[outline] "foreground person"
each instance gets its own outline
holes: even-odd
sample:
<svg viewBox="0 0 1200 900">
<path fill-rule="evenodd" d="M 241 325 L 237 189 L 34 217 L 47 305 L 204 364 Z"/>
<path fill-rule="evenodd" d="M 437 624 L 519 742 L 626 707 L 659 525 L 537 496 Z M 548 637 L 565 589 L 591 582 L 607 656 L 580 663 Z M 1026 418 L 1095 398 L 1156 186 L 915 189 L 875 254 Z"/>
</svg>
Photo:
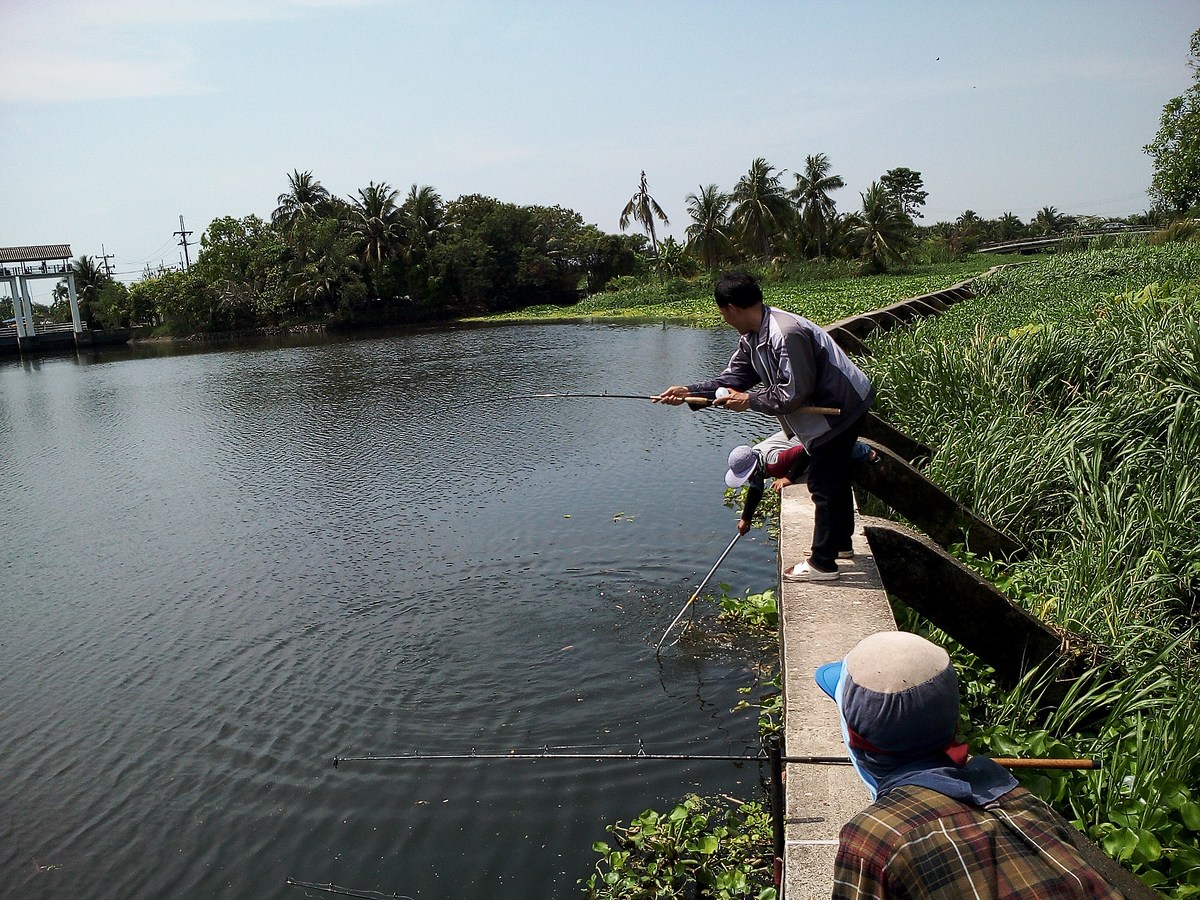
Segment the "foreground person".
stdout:
<svg viewBox="0 0 1200 900">
<path fill-rule="evenodd" d="M 713 394 L 719 387 L 727 390 L 716 403 L 735 411 L 751 410 L 776 416 L 786 437 L 800 440 L 809 453 L 808 484 L 815 508 L 813 541 L 810 555 L 800 564 L 784 571 L 784 579 L 800 581 L 837 579 L 837 554 L 851 545 L 854 526 L 854 504 L 851 483 L 851 455 L 864 417 L 876 394 L 868 378 L 822 328 L 804 317 L 764 305 L 761 288 L 750 274 L 738 273 L 724 276 L 715 285 L 715 299 L 724 321 L 742 335 L 727 367 L 714 378 L 688 385 L 673 385 L 652 399 L 675 406 L 691 395 Z M 840 408 L 839 416 L 800 412 L 805 405 Z"/>
<path fill-rule="evenodd" d="M 853 765 L 870 792 L 873 803 L 841 828 L 834 872 L 833 900 L 864 900 L 868 898 L 966 898 L 1015 900 L 1019 898 L 1118 898 L 1124 896 L 1086 862 L 1071 840 L 1071 829 L 1040 800 L 1021 787 L 1005 768 L 984 757 L 968 758 L 968 748 L 954 739 L 959 715 L 958 677 L 946 651 L 921 637 L 905 632 L 880 632 L 864 639 L 840 662 L 826 664 L 816 671 L 816 683 L 837 702 L 844 740 Z"/>
</svg>

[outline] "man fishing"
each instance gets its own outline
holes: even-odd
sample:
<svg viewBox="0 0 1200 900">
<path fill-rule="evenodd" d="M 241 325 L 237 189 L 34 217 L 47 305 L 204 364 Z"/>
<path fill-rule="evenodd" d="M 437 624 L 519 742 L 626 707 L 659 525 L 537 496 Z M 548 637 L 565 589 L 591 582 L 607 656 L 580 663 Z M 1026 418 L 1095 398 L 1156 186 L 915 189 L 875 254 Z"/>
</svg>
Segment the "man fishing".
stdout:
<svg viewBox="0 0 1200 900">
<path fill-rule="evenodd" d="M 717 377 L 685 386 L 670 386 L 652 400 L 676 406 L 692 395 L 715 395 L 719 388 L 727 389 L 714 403 L 735 411 L 750 410 L 776 416 L 786 437 L 800 440 L 809 454 L 808 484 L 815 510 L 811 553 L 803 562 L 784 570 L 783 578 L 794 581 L 832 580 L 839 576 L 836 559 L 852 545 L 854 505 L 851 483 L 851 455 L 864 417 L 875 397 L 873 384 L 820 326 L 801 316 L 765 305 L 760 287 L 752 276 L 742 272 L 724 275 L 715 285 L 715 299 L 723 320 L 742 335 L 727 367 Z M 838 415 L 801 411 L 808 405 L 838 408 Z"/>
<path fill-rule="evenodd" d="M 833 900 L 872 900 L 876 898 L 973 898 L 995 900 L 1116 898 L 1125 896 L 1085 860 L 1073 842 L 1069 826 L 992 759 L 968 756 L 968 747 L 955 739 L 959 718 L 959 691 L 956 671 L 944 649 L 915 634 L 897 631 L 872 634 L 858 643 L 842 661 L 825 664 L 814 673 L 818 686 L 836 702 L 845 746 L 854 767 L 870 792 L 872 804 L 842 827 L 835 862 Z"/>
</svg>

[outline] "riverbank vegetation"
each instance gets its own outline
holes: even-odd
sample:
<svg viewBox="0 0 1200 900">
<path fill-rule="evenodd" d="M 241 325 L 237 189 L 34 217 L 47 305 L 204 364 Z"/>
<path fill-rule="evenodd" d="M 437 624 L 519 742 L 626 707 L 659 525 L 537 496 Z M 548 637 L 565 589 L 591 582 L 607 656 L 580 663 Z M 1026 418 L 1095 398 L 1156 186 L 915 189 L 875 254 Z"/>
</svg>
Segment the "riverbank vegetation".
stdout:
<svg viewBox="0 0 1200 900">
<path fill-rule="evenodd" d="M 201 236 L 198 258 L 188 268 L 148 270 L 131 286 L 118 282 L 91 256 L 72 263 L 83 320 L 96 329 L 140 326 L 156 335 L 176 336 L 317 327 L 339 329 L 440 322 L 469 317 L 646 317 L 662 320 L 712 317 L 703 301 L 716 271 L 749 268 L 770 285 L 805 285 L 862 282 L 852 293 L 880 297 L 880 285 L 893 284 L 895 300 L 923 291 L 925 284 L 900 286 L 904 278 L 978 272 L 983 261 L 972 253 L 987 242 L 1031 235 L 1054 235 L 1099 225 L 1099 218 L 1064 215 L 1047 206 L 1026 224 L 1010 212 L 992 221 L 967 210 L 953 222 L 918 225 L 925 196 L 920 173 L 903 167 L 890 170 L 861 195 L 861 209 L 839 214 L 831 194 L 844 184 L 823 154 L 816 154 L 789 189 L 777 167 L 759 157 L 728 192 L 712 184 L 687 198 L 690 221 L 684 241 L 659 237 L 653 223 L 664 218 L 643 177 L 621 217 L 621 228 L 641 224 L 646 234 L 608 234 L 562 206 L 521 206 L 478 194 L 445 201 L 433 187 L 413 184 L 404 195 L 386 182 L 372 182 L 345 200 L 330 193 L 311 172 L 293 171 L 269 221 L 254 215 L 215 218 Z M 38 315 L 48 321 L 70 321 L 65 282 Z M 846 298 L 833 315 L 861 311 Z"/>
<path fill-rule="evenodd" d="M 1001 691 L 981 662 L 959 652 L 973 750 L 1018 755 L 1081 755 L 1103 760 L 1103 772 L 1033 776 L 1026 783 L 1148 883 L 1176 898 L 1200 895 L 1200 707 L 1186 700 L 1200 691 L 1200 544 L 1195 533 L 1200 512 L 1200 244 L 1183 243 L 1063 255 L 995 273 L 976 282 L 977 295 L 938 318 L 876 339 L 866 365 L 879 387 L 879 414 L 936 449 L 927 473 L 950 494 L 1029 546 L 1031 558 L 1009 565 L 972 561 L 1017 603 L 1053 627 L 1082 635 L 1099 648 L 1090 670 L 1062 703 L 1050 708 L 1039 700 L 1053 673 L 1032 674 L 1016 691 Z M 923 628 L 914 616 L 906 626 Z"/>
<path fill-rule="evenodd" d="M 1195 529 L 1200 513 L 1200 243 L 1104 247 L 1023 262 L 974 280 L 977 297 L 955 305 L 944 315 L 872 340 L 873 358 L 861 361 L 879 387 L 878 414 L 936 449 L 926 473 L 946 491 L 1025 543 L 1033 552 L 1025 562 L 1003 564 L 959 554 L 1016 603 L 1054 628 L 1080 635 L 1097 648 L 1089 669 L 1059 704 L 1042 701 L 1054 673 L 1034 672 L 1013 691 L 999 687 L 990 668 L 913 613 L 897 606 L 901 627 L 926 634 L 952 649 L 963 687 L 963 733 L 976 753 L 1037 757 L 1091 757 L 1103 761 L 1101 772 L 1021 772 L 1020 780 L 1142 879 L 1170 897 L 1200 896 L 1200 707 L 1186 700 L 1200 691 L 1200 544 Z M 774 896 L 755 864 L 747 864 L 752 886 L 744 896 Z M 769 691 L 762 696 L 766 728 L 777 718 Z M 588 885 L 592 896 L 622 896 L 595 879 Z M 757 834 L 759 855 L 771 837 L 766 827 Z M 622 880 L 638 858 L 621 857 Z M 723 592 L 721 607 L 745 606 Z"/>
</svg>

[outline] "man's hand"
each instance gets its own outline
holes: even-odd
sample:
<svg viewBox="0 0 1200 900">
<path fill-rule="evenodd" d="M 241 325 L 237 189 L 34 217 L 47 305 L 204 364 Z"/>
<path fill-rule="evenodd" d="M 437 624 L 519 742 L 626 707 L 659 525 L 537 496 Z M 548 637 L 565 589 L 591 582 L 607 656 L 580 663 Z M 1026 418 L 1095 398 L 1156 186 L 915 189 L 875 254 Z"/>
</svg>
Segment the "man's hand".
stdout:
<svg viewBox="0 0 1200 900">
<path fill-rule="evenodd" d="M 680 405 L 689 394 L 687 387 L 678 385 L 669 387 L 658 395 L 651 398 L 652 402 L 670 405 Z"/>
<path fill-rule="evenodd" d="M 738 534 L 743 536 L 748 533 L 751 528 L 751 522 L 746 519 L 740 519 L 737 525 Z"/>
<path fill-rule="evenodd" d="M 782 476 L 775 479 L 772 484 L 772 490 L 781 494 L 784 488 L 793 482 L 785 476 Z"/>
<path fill-rule="evenodd" d="M 714 400 L 713 405 L 723 407 L 732 411 L 745 411 L 749 409 L 749 393 L 729 389 L 727 395 Z"/>
</svg>

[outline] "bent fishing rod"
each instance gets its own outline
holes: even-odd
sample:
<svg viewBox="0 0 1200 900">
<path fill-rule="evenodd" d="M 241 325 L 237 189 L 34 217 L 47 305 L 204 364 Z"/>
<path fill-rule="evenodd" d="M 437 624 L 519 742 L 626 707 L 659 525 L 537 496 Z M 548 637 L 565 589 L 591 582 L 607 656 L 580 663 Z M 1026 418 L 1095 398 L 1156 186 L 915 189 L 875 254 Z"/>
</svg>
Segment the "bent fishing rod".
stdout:
<svg viewBox="0 0 1200 900">
<path fill-rule="evenodd" d="M 768 762 L 772 758 L 766 754 L 749 755 L 662 753 L 648 753 L 644 751 L 617 753 L 554 752 L 545 749 L 535 752 L 480 752 L 441 754 L 410 754 L 386 756 L 335 756 L 331 762 L 336 769 L 341 763 L 358 762 L 426 762 L 482 760 L 487 761 L 581 761 L 703 761 Z M 1063 758 L 985 757 L 1006 768 L 1084 770 L 1099 770 L 1103 768 L 1101 760 L 1087 758 Z M 780 762 L 801 765 L 842 766 L 852 765 L 851 759 L 843 756 L 796 756 L 780 755 Z"/>
<path fill-rule="evenodd" d="M 660 397 L 653 395 L 598 393 L 550 392 L 487 398 L 488 402 L 504 402 L 533 399 L 625 399 L 658 402 Z M 722 400 L 701 396 L 688 396 L 681 399 L 682 403 L 694 408 L 725 408 Z M 800 406 L 793 412 L 826 415 L 838 415 L 842 412 L 840 408 L 820 406 Z"/>
<path fill-rule="evenodd" d="M 703 580 L 672 621 L 655 647 L 655 654 L 657 658 L 665 641 L 672 630 L 692 604 L 699 596 L 720 565 L 729 554 L 743 534 L 738 531 L 725 550 L 717 560 Z"/>
</svg>

